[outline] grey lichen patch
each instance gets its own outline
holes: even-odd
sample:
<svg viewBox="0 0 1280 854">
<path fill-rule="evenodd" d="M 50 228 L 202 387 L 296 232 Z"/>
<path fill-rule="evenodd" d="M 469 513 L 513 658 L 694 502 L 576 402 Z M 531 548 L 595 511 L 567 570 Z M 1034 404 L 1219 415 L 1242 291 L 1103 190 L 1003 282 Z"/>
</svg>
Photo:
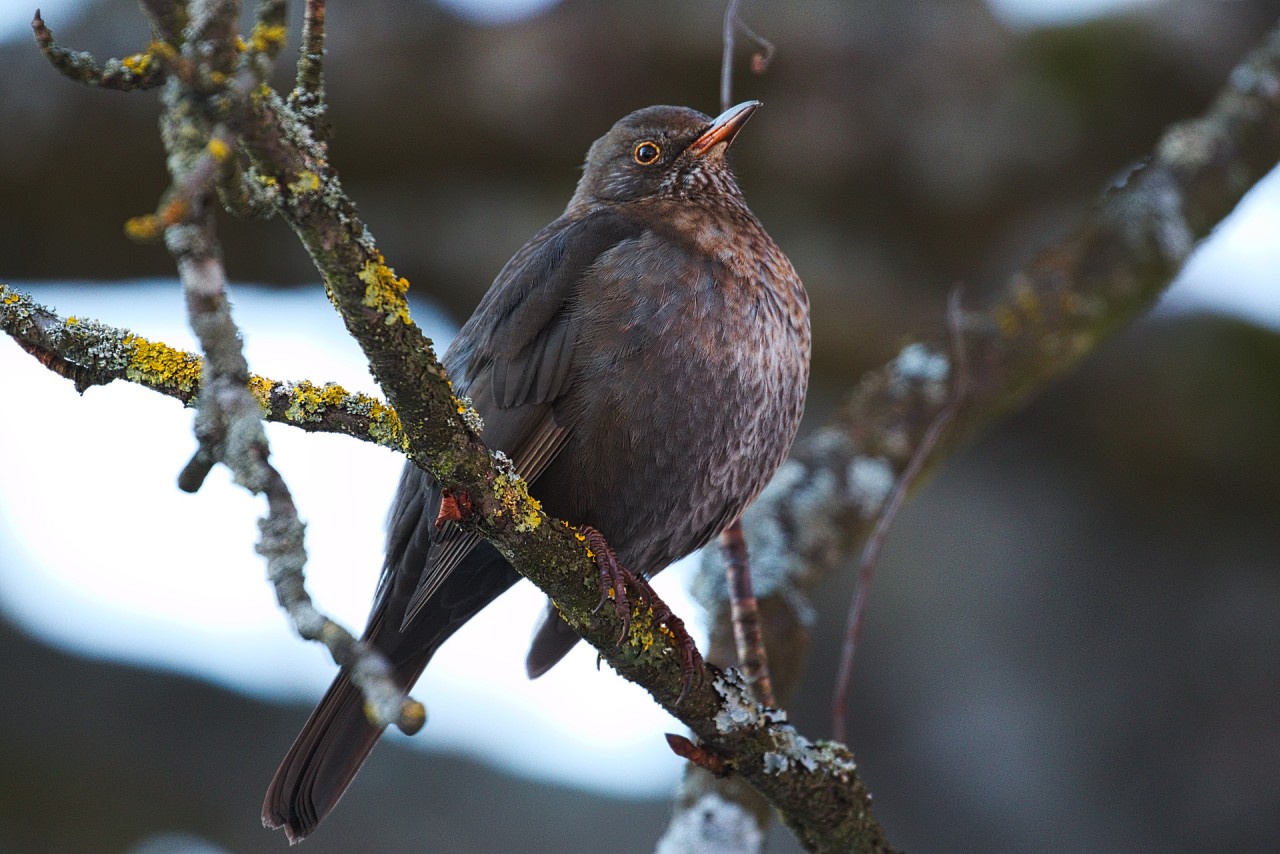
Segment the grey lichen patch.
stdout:
<svg viewBox="0 0 1280 854">
<path fill-rule="evenodd" d="M 840 537 L 835 511 L 839 506 L 839 484 L 835 473 L 826 467 L 819 469 L 809 469 L 806 477 L 790 493 L 787 505 L 792 518 L 800 522 L 794 528 L 791 545 L 809 560 L 830 558 L 838 548 Z"/>
<path fill-rule="evenodd" d="M 894 470 L 888 458 L 859 456 L 854 458 L 849 464 L 846 471 L 846 492 L 850 502 L 856 507 L 864 520 L 868 520 L 878 513 L 893 487 L 896 479 Z"/>
<path fill-rule="evenodd" d="M 775 752 L 780 761 L 785 761 L 788 768 L 792 765 L 810 772 L 816 772 L 820 766 L 819 760 L 813 753 L 813 744 L 806 738 L 791 727 L 780 727 L 776 733 L 775 740 L 779 750 Z"/>
<path fill-rule="evenodd" d="M 936 382 L 944 382 L 950 374 L 949 360 L 942 354 L 932 352 L 924 344 L 916 342 L 908 345 L 901 350 L 894 363 L 898 375 L 909 380 Z"/>
<path fill-rule="evenodd" d="M 790 768 L 790 760 L 784 755 L 780 753 L 772 751 L 766 751 L 763 756 L 763 767 L 766 774 L 774 775 L 781 774 Z"/>
<path fill-rule="evenodd" d="M 948 392 L 946 383 L 951 371 L 950 362 L 947 356 L 930 350 L 926 345 L 917 342 L 909 344 L 901 350 L 891 365 L 892 371 L 890 382 L 896 391 L 903 392 L 911 385 L 919 384 L 924 386 L 924 392 L 931 402 L 936 404 L 945 398 Z"/>
<path fill-rule="evenodd" d="M 464 425 L 477 436 L 483 431 L 484 425 L 483 419 L 475 408 L 472 400 L 465 396 L 454 396 L 455 407 Z"/>
<path fill-rule="evenodd" d="M 64 328 L 64 339 L 60 344 L 60 350 L 69 360 L 107 372 L 123 371 L 129 364 L 132 356 L 124 341 L 132 337 L 127 331 L 94 320 L 71 317 L 66 320 Z"/>
<path fill-rule="evenodd" d="M 851 779 L 857 773 L 857 764 L 852 755 L 844 745 L 837 742 L 824 740 L 810 746 L 810 755 L 830 773 L 834 773 L 843 780 Z"/>
<path fill-rule="evenodd" d="M 494 513 L 499 517 L 505 513 L 514 521 L 515 531 L 524 533 L 532 531 L 541 525 L 544 515 L 541 511 L 540 502 L 529 495 L 527 483 L 516 471 L 513 463 L 507 455 L 500 451 L 494 451 L 492 457 L 497 476 L 494 482 L 496 496 L 505 508 Z"/>
<path fill-rule="evenodd" d="M 812 467 L 790 459 L 782 466 L 754 504 L 743 515 L 743 530 L 747 543 L 755 595 L 759 598 L 789 593 L 802 581 L 796 576 L 838 552 L 841 535 L 839 517 L 844 501 L 839 480 L 826 465 Z M 723 561 L 717 548 L 709 547 L 703 553 L 703 564 L 693 583 L 693 596 L 705 607 L 713 611 L 727 600 Z M 800 613 L 809 610 L 800 602 L 795 602 Z M 791 524 L 790 520 L 804 520 L 798 524 Z"/>
<path fill-rule="evenodd" d="M 752 699 L 744 679 L 736 669 L 731 668 L 717 676 L 713 682 L 713 687 L 722 698 L 721 708 L 714 720 L 718 732 L 725 735 L 741 729 L 762 725 L 764 721 L 761 713 L 761 707 Z"/>
</svg>

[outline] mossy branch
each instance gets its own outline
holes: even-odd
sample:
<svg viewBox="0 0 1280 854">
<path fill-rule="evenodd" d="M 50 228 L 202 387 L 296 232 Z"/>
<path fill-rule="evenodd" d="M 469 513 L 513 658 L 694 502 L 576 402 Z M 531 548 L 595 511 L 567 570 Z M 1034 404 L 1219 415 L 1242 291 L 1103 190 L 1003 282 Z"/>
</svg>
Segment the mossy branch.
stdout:
<svg viewBox="0 0 1280 854">
<path fill-rule="evenodd" d="M 127 91 L 151 89 L 163 84 L 166 78 L 166 58 L 173 55 L 166 41 L 153 41 L 145 50 L 121 59 L 112 58 L 100 65 L 89 53 L 68 50 L 55 43 L 53 34 L 37 9 L 32 20 L 33 34 L 42 52 L 53 66 L 68 78 L 87 85 L 110 90 Z"/>
<path fill-rule="evenodd" d="M 201 356 L 97 321 L 61 316 L 0 281 L 0 329 L 54 372 L 73 381 L 78 391 L 120 380 L 138 384 L 191 406 L 200 393 Z M 383 401 L 366 393 L 349 391 L 335 383 L 316 384 L 308 380 L 286 381 L 250 374 L 249 389 L 260 406 L 264 420 L 294 426 L 306 431 L 346 435 L 402 452 L 406 441 L 395 411 Z"/>
</svg>

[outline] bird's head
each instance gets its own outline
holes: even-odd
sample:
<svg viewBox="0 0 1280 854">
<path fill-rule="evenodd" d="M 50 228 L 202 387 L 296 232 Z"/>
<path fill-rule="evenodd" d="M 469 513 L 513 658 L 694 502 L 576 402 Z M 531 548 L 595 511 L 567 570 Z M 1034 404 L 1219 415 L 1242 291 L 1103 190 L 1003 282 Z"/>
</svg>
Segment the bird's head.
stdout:
<svg viewBox="0 0 1280 854">
<path fill-rule="evenodd" d="M 654 106 L 635 111 L 619 121 L 590 147 L 578 187 L 569 207 L 602 202 L 624 202 L 656 197 L 684 197 L 717 192 L 741 195 L 725 160 L 726 152 L 741 128 L 760 105 L 760 101 L 748 101 L 731 108 L 715 119 L 690 108 L 669 106 Z"/>
</svg>

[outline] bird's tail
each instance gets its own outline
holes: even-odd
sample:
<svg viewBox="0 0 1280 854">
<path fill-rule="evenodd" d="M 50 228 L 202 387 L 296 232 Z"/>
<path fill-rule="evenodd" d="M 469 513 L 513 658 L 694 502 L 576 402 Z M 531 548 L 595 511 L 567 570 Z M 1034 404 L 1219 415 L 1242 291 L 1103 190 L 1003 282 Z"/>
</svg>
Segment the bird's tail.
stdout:
<svg viewBox="0 0 1280 854">
<path fill-rule="evenodd" d="M 364 709 L 364 696 L 343 672 L 334 681 L 306 723 L 271 781 L 263 803 L 262 818 L 265 827 L 284 829 L 292 844 L 308 836 L 335 806 L 354 778 L 383 732 L 368 721 Z M 396 668 L 396 684 L 406 692 L 426 665 L 428 654 L 420 661 Z"/>
<path fill-rule="evenodd" d="M 265 826 L 284 829 L 292 843 L 305 838 L 332 811 L 384 731 L 370 724 L 365 715 L 363 695 L 343 672 L 335 680 L 302 729 L 271 782 L 263 803 L 262 819 Z M 386 655 L 395 687 L 407 694 L 437 649 L 462 625 L 520 578 L 492 546 L 482 542 L 455 567 L 405 627 L 401 619 L 415 592 L 414 578 L 394 574 L 381 589 L 363 641 Z M 434 512 L 423 518 L 434 520 Z"/>
</svg>

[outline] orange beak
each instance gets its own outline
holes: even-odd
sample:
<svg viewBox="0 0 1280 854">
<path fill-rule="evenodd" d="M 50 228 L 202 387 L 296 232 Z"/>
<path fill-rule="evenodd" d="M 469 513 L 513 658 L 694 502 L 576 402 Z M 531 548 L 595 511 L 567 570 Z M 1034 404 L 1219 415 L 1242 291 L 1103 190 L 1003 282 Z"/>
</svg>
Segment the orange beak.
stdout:
<svg viewBox="0 0 1280 854">
<path fill-rule="evenodd" d="M 704 156 L 718 145 L 723 144 L 727 148 L 757 108 L 761 106 L 761 101 L 752 100 L 738 104 L 718 116 L 705 131 L 692 142 L 686 150 L 691 154 L 698 157 Z"/>
</svg>

